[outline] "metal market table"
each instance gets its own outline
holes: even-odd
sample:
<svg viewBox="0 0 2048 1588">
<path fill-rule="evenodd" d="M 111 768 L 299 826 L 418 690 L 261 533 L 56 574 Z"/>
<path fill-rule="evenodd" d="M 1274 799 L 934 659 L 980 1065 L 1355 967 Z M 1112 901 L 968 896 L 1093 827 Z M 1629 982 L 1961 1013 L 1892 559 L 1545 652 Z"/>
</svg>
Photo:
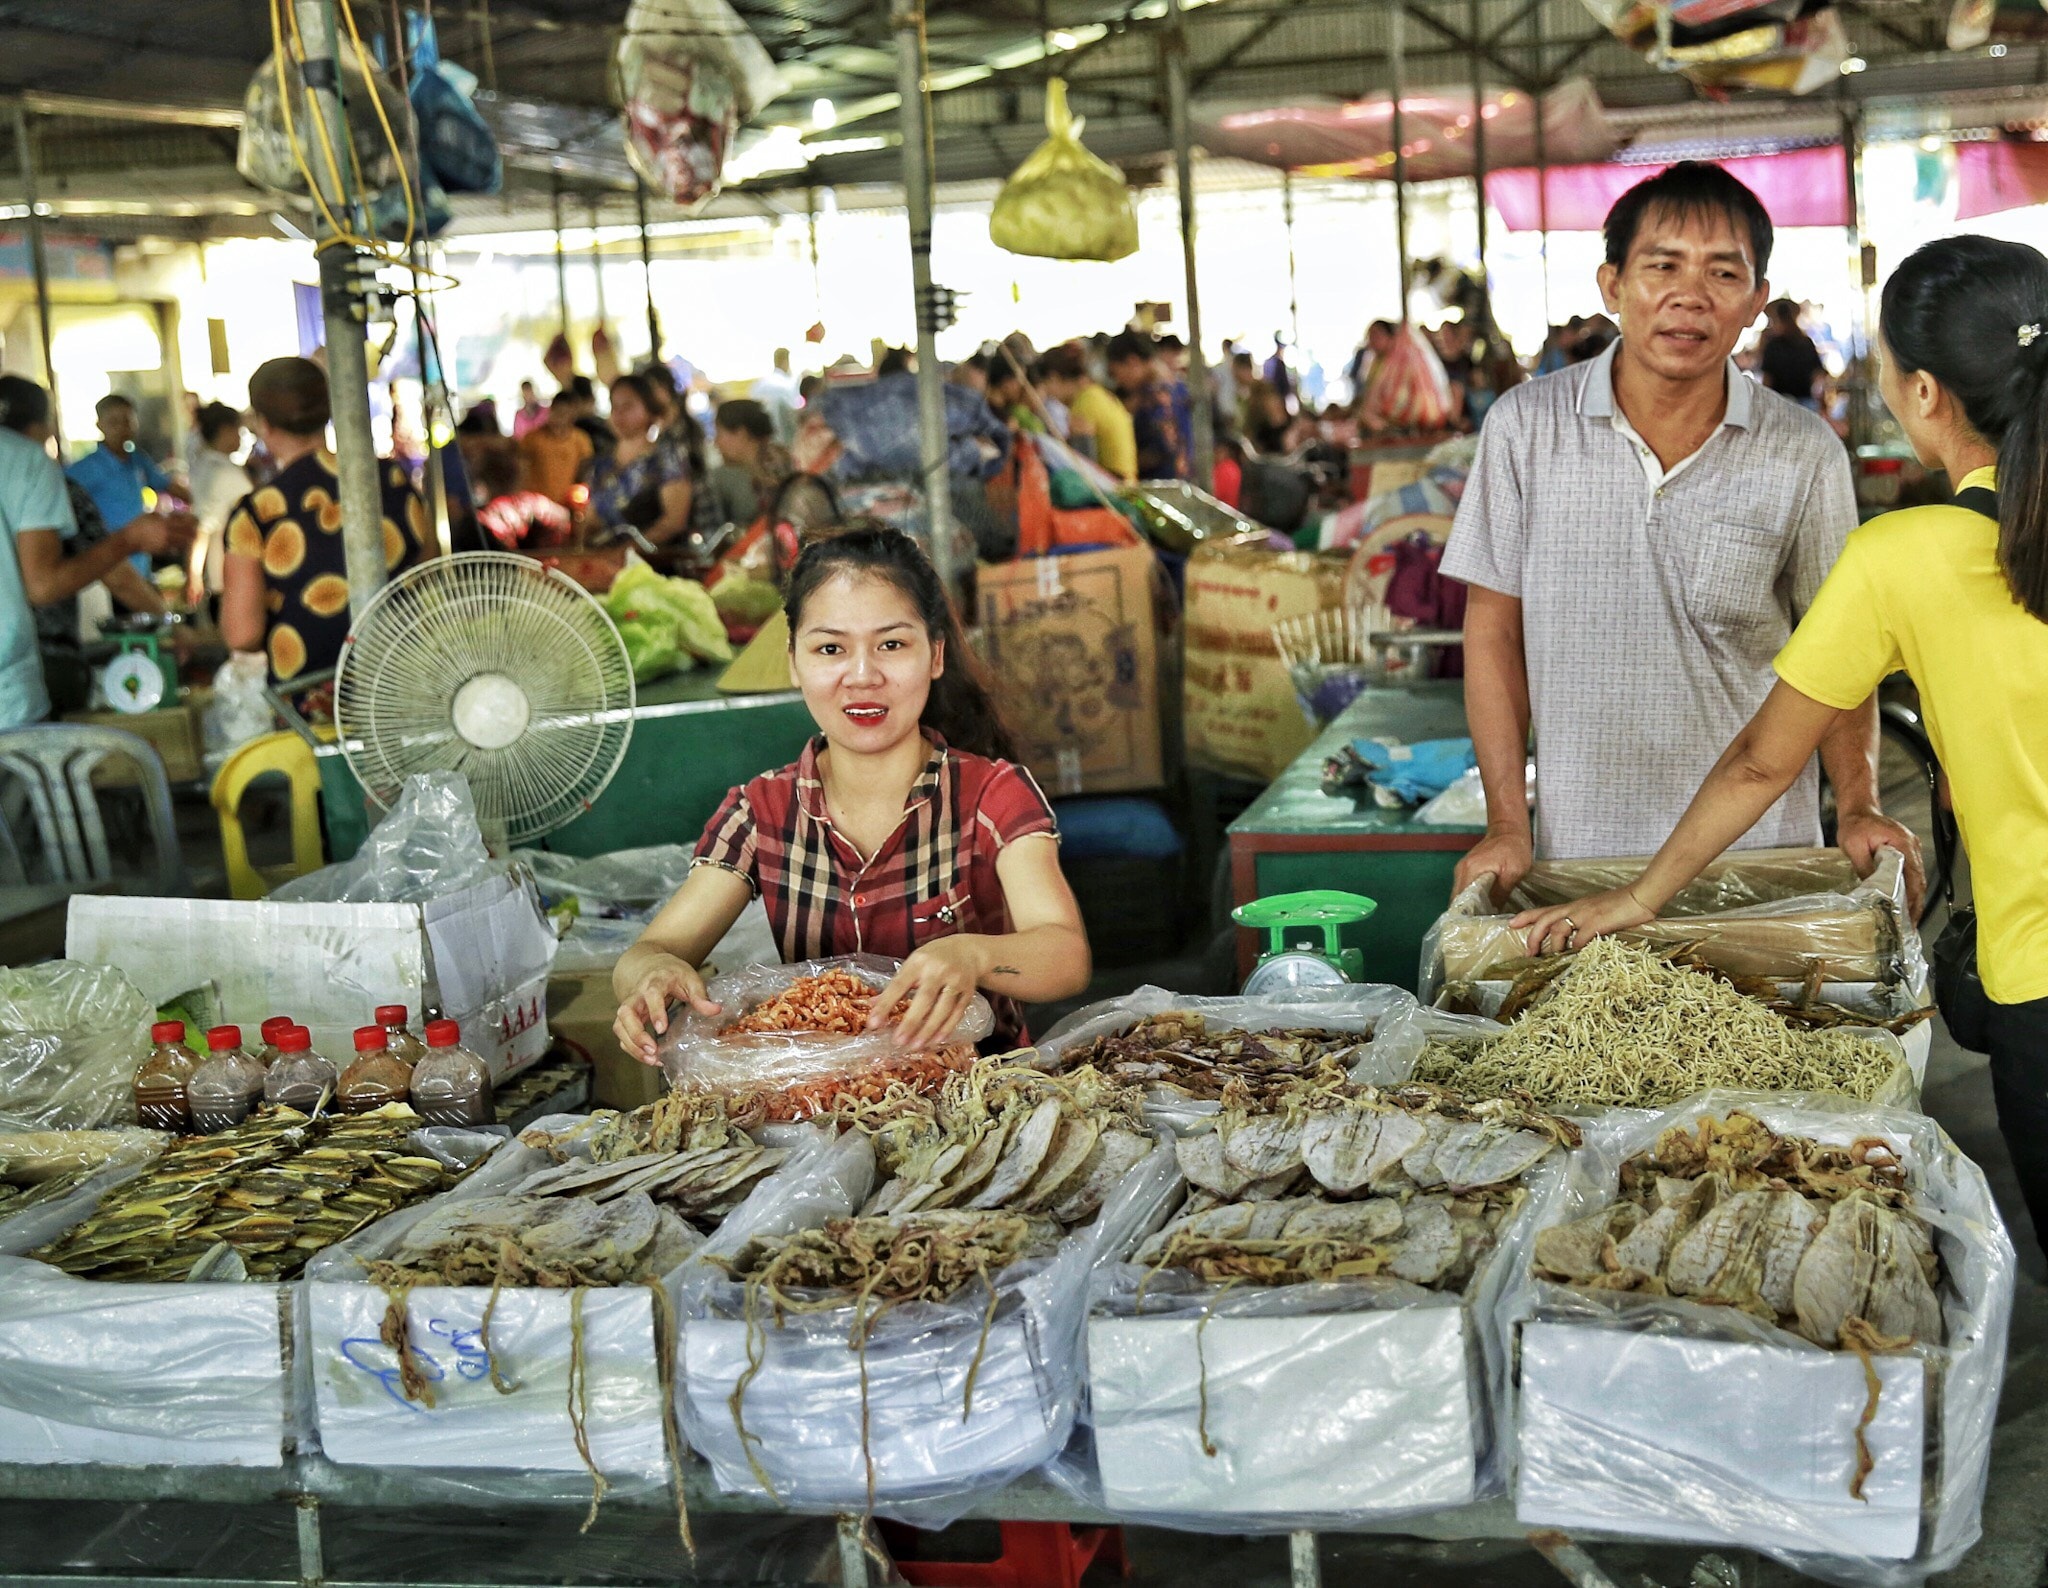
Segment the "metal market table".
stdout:
<svg viewBox="0 0 2048 1588">
<path fill-rule="evenodd" d="M 1322 763 L 1353 739 L 1389 736 L 1408 743 L 1466 735 L 1462 682 L 1444 681 L 1366 690 L 1310 745 L 1228 829 L 1234 903 L 1308 889 L 1343 889 L 1377 900 L 1379 908 L 1369 920 L 1345 930 L 1345 944 L 1363 949 L 1365 981 L 1415 988 L 1422 939 L 1448 905 L 1457 861 L 1483 835 L 1483 827 L 1446 827 L 1416 822 L 1409 811 L 1359 807 L 1350 796 L 1332 797 L 1321 792 Z M 1239 932 L 1239 976 L 1249 975 L 1261 946 L 1255 933 Z"/>
<path fill-rule="evenodd" d="M 560 853 L 585 856 L 661 843 L 694 844 L 729 788 L 794 760 L 816 727 L 797 690 L 751 695 L 723 695 L 715 688 L 722 669 L 699 668 L 653 681 L 638 690 L 632 739 L 614 778 L 588 811 L 548 837 L 545 847 Z M 362 790 L 335 745 L 324 744 L 317 748 L 329 859 L 338 862 L 354 855 L 370 827 Z"/>
</svg>

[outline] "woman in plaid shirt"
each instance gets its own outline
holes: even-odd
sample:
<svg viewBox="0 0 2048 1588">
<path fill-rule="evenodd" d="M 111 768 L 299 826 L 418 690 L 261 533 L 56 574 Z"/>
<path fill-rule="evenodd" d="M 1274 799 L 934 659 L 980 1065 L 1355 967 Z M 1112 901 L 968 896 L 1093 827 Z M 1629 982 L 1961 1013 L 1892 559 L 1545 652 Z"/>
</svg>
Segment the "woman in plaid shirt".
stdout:
<svg viewBox="0 0 2048 1588">
<path fill-rule="evenodd" d="M 673 1001 L 716 1016 L 697 967 L 755 894 L 762 899 L 786 961 L 862 952 L 903 959 L 902 969 L 874 1005 L 875 1028 L 894 1018 L 902 1047 L 929 1048 L 954 1028 L 978 989 L 988 992 L 998 1020 L 991 1042 L 1012 1048 L 1027 1040 L 1018 1004 L 1069 997 L 1087 987 L 1092 965 L 1080 914 L 1059 866 L 1054 815 L 1030 773 L 1012 762 L 1013 744 L 963 638 L 938 576 L 914 540 L 879 524 L 813 542 L 797 559 L 786 599 L 793 671 L 820 732 L 796 763 L 732 790 L 702 836 L 691 876 L 614 969 L 618 1035 L 625 1052 L 651 1065 Z"/>
</svg>

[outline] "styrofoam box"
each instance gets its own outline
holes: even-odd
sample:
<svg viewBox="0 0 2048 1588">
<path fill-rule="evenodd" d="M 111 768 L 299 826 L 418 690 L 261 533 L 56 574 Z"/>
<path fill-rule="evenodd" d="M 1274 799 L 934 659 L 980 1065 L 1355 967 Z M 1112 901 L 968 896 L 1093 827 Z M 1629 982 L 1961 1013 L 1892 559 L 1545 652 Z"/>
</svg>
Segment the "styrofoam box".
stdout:
<svg viewBox="0 0 2048 1588">
<path fill-rule="evenodd" d="M 399 1386 L 397 1354 L 379 1339 L 389 1299 L 378 1287 L 357 1283 L 310 1283 L 306 1288 L 316 1420 L 323 1451 L 334 1463 L 464 1470 L 584 1471 L 567 1410 L 572 1349 L 571 1295 L 561 1290 L 502 1288 L 491 1316 L 488 1352 L 479 1331 L 492 1292 L 486 1287 L 419 1287 L 407 1297 L 411 1347 L 432 1392 L 432 1406 L 406 1399 Z M 588 1398 L 586 1428 L 593 1464 L 609 1476 L 633 1473 L 658 1478 L 665 1472 L 662 1389 L 657 1374 L 652 1296 L 644 1286 L 582 1292 L 583 1352 Z M 516 1387 L 503 1394 L 490 1381 L 493 1354 L 501 1378 Z"/>
<path fill-rule="evenodd" d="M 316 1049 L 339 1063 L 351 1053 L 350 1038 L 380 1004 L 404 1002 L 414 1018 L 430 1003 L 460 1022 L 464 1044 L 485 1058 L 498 1081 L 529 1065 L 546 1050 L 546 979 L 556 946 L 529 879 L 503 874 L 423 904 L 326 904 L 76 895 L 69 903 L 66 954 L 70 959 L 116 966 L 156 1003 L 209 980 L 218 986 L 226 1019 L 251 1031 L 275 1013 L 289 1015 L 311 1028 Z"/>
<path fill-rule="evenodd" d="M 1309 1515 L 1408 1511 L 1464 1504 L 1474 1498 L 1477 1458 L 1464 1308 L 1417 1308 L 1293 1317 L 1210 1317 L 1197 1344 L 1198 1318 L 1093 1318 L 1089 1326 L 1089 1383 L 1097 1456 L 1107 1507 L 1134 1514 Z M 1206 1361 L 1207 1431 L 1216 1456 L 1202 1451 L 1200 1400 Z"/>
<path fill-rule="evenodd" d="M 1851 1353 L 1642 1334 L 1566 1323 L 1530 1322 L 1521 1327 L 1517 1519 L 1524 1524 L 1866 1558 L 1905 1559 L 1915 1554 L 1920 1530 L 1928 1391 L 1926 1364 L 1915 1356 L 1874 1357 L 1882 1388 L 1875 1417 L 1865 1434 L 1874 1463 L 1860 1502 L 1848 1493 L 1857 1461 L 1855 1431 L 1868 1397 L 1863 1362 Z"/>
<path fill-rule="evenodd" d="M 1022 1312 L 994 1324 L 975 1380 L 971 1414 L 963 1419 L 963 1395 L 980 1328 L 953 1331 L 945 1347 L 892 1352 L 884 1341 L 871 1341 L 867 1350 L 868 1450 L 872 1453 L 878 1500 L 908 1500 L 960 1489 L 994 1474 L 1027 1470 L 1056 1455 L 1064 1430 L 1057 1430 L 1053 1388 Z M 743 1417 L 784 1503 L 810 1508 L 865 1505 L 868 1476 L 863 1458 L 861 1360 L 840 1328 L 831 1340 L 777 1329 L 770 1321 L 764 1333 L 765 1366 L 746 1388 Z M 692 1318 L 683 1331 L 684 1386 L 699 1451 L 709 1459 L 720 1488 L 729 1493 L 759 1493 L 728 1402 L 748 1363 L 745 1322 Z"/>
<path fill-rule="evenodd" d="M 0 1463 L 101 1463 L 125 1466 L 210 1465 L 279 1468 L 286 1411 L 279 1287 L 267 1284 L 118 1284 L 75 1279 L 37 1264 L 11 1260 L 0 1283 Z"/>
</svg>

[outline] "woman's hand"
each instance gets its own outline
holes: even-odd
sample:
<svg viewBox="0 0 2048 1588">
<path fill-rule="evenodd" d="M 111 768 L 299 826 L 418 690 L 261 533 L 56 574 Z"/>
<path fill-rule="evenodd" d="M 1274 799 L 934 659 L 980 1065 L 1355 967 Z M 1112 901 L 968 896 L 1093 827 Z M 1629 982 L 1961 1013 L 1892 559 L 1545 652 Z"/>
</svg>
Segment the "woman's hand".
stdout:
<svg viewBox="0 0 2048 1588">
<path fill-rule="evenodd" d="M 656 1063 L 658 1048 L 655 1038 L 667 1031 L 669 1005 L 680 1000 L 702 1015 L 717 1016 L 723 1008 L 709 1000 L 699 970 L 674 955 L 662 954 L 648 962 L 628 993 L 622 997 L 613 1028 L 623 1050 L 629 1056 L 648 1065 Z"/>
<path fill-rule="evenodd" d="M 898 1047 L 921 1050 L 940 1044 L 955 1029 L 975 995 L 985 967 L 980 937 L 961 934 L 938 938 L 914 951 L 875 1001 L 868 1022 L 869 1031 L 882 1029 L 898 1006 L 903 1006 L 894 1039 Z"/>
<path fill-rule="evenodd" d="M 1526 931 L 1528 951 L 1532 957 L 1570 951 L 1588 944 L 1595 938 L 1640 925 L 1655 918 L 1655 911 L 1640 904 L 1631 888 L 1621 888 L 1589 896 L 1569 904 L 1522 912 L 1510 924 L 1515 931 Z"/>
</svg>

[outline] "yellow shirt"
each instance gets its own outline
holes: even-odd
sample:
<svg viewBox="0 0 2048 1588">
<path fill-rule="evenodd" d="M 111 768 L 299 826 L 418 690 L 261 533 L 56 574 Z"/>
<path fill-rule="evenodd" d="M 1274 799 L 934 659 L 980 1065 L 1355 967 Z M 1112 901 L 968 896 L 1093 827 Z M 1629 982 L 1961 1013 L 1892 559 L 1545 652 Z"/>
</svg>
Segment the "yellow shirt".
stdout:
<svg viewBox="0 0 2048 1588">
<path fill-rule="evenodd" d="M 1068 411 L 1073 417 L 1086 420 L 1094 426 L 1097 461 L 1107 470 L 1128 483 L 1137 478 L 1137 451 L 1132 417 L 1119 398 L 1099 384 L 1091 382 L 1077 394 Z"/>
<path fill-rule="evenodd" d="M 1931 741 L 1951 782 L 1957 819 L 1969 855 L 1979 920 L 1979 962 L 1986 993 L 2002 1005 L 2048 998 L 2048 625 L 2015 601 L 1996 561 L 1997 526 L 1978 513 L 1946 505 L 1895 510 L 1856 530 L 1795 633 L 1775 661 L 1783 681 L 1821 704 L 1847 709 L 1866 699 L 1884 676 L 1903 667 L 1918 687 Z M 1995 488 L 1993 469 L 1970 473 L 1961 486 Z"/>
</svg>

